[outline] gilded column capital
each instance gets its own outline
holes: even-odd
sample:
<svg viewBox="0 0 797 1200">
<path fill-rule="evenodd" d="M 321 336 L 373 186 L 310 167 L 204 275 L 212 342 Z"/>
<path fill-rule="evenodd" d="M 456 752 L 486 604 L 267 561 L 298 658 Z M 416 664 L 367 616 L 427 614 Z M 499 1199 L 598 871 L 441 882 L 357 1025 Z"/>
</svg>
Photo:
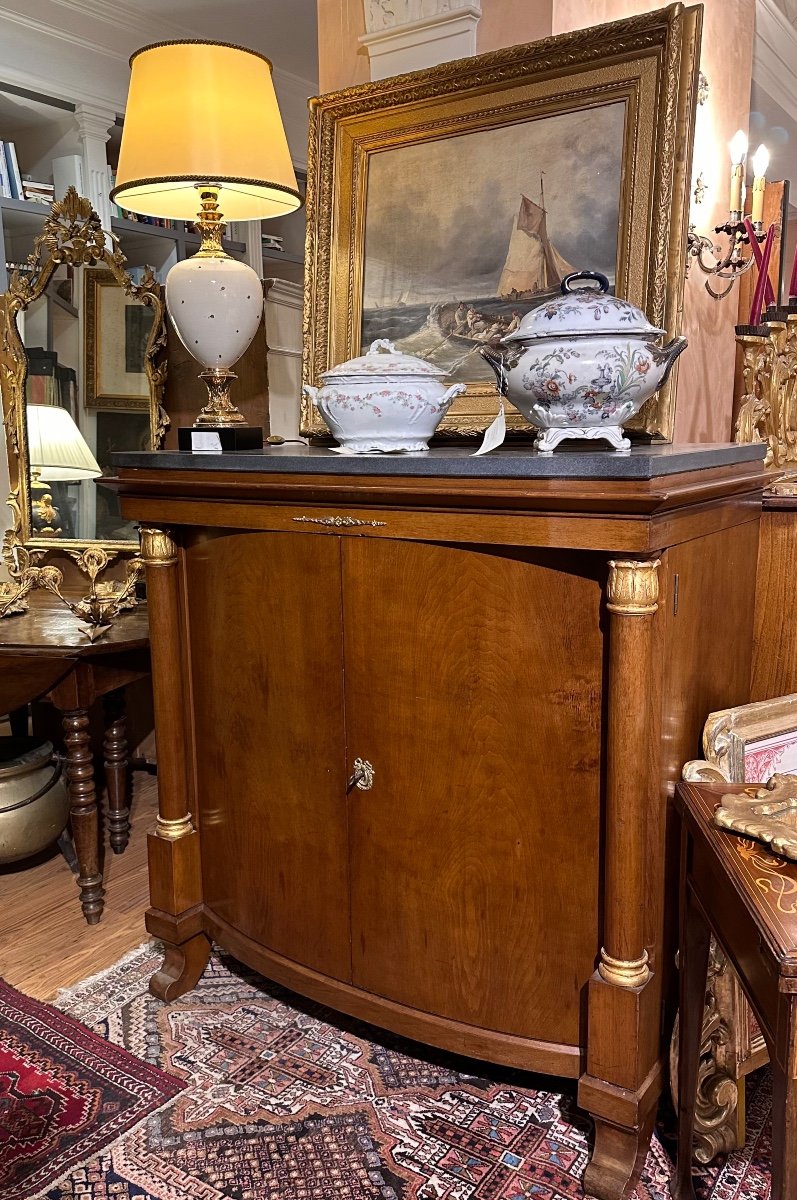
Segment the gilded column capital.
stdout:
<svg viewBox="0 0 797 1200">
<path fill-rule="evenodd" d="M 146 565 L 160 565 L 172 563 L 177 561 L 177 548 L 169 533 L 163 530 L 149 527 L 141 527 L 139 532 L 140 536 L 141 556 Z"/>
<path fill-rule="evenodd" d="M 155 835 L 163 839 L 175 841 L 194 832 L 191 816 L 190 812 L 183 817 L 176 819 L 166 819 L 159 815 L 156 819 Z"/>
<path fill-rule="evenodd" d="M 632 960 L 618 959 L 611 956 L 602 948 L 598 971 L 601 977 L 607 982 L 621 987 L 632 988 L 639 987 L 646 983 L 650 976 L 650 969 L 648 963 L 648 954 L 645 949 L 640 958 Z"/>
<path fill-rule="evenodd" d="M 610 560 L 607 587 L 607 607 L 610 612 L 630 616 L 639 616 L 655 613 L 658 607 L 659 588 L 658 583 L 658 569 L 660 560 Z"/>
</svg>

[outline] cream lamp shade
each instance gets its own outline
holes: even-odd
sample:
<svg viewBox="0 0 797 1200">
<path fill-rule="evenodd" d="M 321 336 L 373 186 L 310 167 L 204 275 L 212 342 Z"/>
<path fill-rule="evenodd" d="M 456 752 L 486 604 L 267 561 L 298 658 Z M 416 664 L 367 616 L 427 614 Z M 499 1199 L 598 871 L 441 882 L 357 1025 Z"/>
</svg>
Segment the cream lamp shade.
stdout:
<svg viewBox="0 0 797 1200">
<path fill-rule="evenodd" d="M 300 206 L 301 200 L 274 89 L 271 63 L 259 53 L 229 44 L 200 41 L 175 41 L 155 44 L 137 51 L 130 59 L 131 76 L 115 186 L 110 196 L 115 203 L 142 214 L 181 220 L 195 221 L 199 206 L 198 187 L 203 184 L 219 185 L 223 190 L 224 220 L 251 220 L 287 214 Z"/>
<path fill-rule="evenodd" d="M 78 482 L 85 479 L 96 479 L 102 475 L 102 471 L 73 419 L 67 410 L 57 406 L 42 404 L 27 405 L 28 454 L 31 473 L 38 476 L 45 482 Z"/>
<path fill-rule="evenodd" d="M 262 319 L 263 297 L 261 279 L 251 267 L 225 253 L 221 240 L 226 220 L 246 221 L 285 215 L 299 207 L 301 200 L 273 85 L 271 63 L 259 53 L 230 44 L 204 41 L 169 41 L 145 47 L 130 58 L 131 75 L 116 182 L 110 198 L 128 209 L 157 217 L 194 221 L 202 239 L 197 254 L 172 266 L 166 281 L 166 307 L 183 345 L 204 368 L 200 376 L 208 387 L 209 401 L 195 421 L 195 426 L 221 427 L 245 424 L 245 419 L 230 401 L 229 388 L 236 376 L 231 368 L 251 343 Z"/>
</svg>

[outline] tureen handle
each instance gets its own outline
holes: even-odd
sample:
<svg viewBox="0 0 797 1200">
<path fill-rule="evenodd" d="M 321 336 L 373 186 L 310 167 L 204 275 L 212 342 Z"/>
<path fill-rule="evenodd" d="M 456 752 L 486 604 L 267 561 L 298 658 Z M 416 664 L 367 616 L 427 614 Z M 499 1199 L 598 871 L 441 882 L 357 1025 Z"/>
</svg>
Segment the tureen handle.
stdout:
<svg viewBox="0 0 797 1200">
<path fill-rule="evenodd" d="M 377 339 L 371 343 L 367 354 L 374 354 L 380 351 L 387 353 L 396 353 L 394 344 L 387 339 Z"/>
<path fill-rule="evenodd" d="M 600 272 L 590 271 L 581 271 L 568 274 L 562 279 L 561 286 L 561 290 L 563 294 L 568 294 L 575 290 L 583 290 L 570 286 L 575 282 L 581 280 L 591 280 L 596 282 L 600 285 L 598 289 L 600 293 L 607 293 L 610 289 L 610 284 L 608 278 Z"/>
</svg>

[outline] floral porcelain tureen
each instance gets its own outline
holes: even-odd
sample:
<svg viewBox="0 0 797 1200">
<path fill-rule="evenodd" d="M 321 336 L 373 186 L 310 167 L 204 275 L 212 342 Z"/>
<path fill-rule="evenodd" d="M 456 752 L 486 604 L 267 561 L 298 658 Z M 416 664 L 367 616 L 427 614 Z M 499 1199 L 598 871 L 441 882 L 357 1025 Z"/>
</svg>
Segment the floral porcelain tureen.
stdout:
<svg viewBox="0 0 797 1200">
<path fill-rule="evenodd" d="M 423 451 L 428 449 L 428 442 L 454 399 L 466 390 L 464 383 L 444 387 L 445 372 L 420 358 L 399 352 L 388 340 L 379 339 L 373 342 L 367 353 L 322 374 L 322 388 L 305 386 L 304 391 L 318 408 L 333 435 L 344 449 L 354 453 Z"/>
<path fill-rule="evenodd" d="M 642 311 L 628 302 L 609 294 L 609 281 L 598 272 L 581 272 L 565 276 L 561 286 L 563 295 L 542 304 L 525 316 L 516 331 L 501 340 L 502 355 L 483 348 L 481 354 L 494 369 L 502 392 L 540 432 L 534 446 L 542 452 L 552 452 L 564 438 L 605 439 L 618 451 L 630 450 L 630 441 L 623 435 L 622 424 L 630 419 L 665 381 L 677 357 L 687 345 L 686 337 L 676 337 L 663 347 L 656 343 L 665 331 L 652 326 Z M 588 281 L 597 281 L 599 289 L 592 287 Z"/>
</svg>

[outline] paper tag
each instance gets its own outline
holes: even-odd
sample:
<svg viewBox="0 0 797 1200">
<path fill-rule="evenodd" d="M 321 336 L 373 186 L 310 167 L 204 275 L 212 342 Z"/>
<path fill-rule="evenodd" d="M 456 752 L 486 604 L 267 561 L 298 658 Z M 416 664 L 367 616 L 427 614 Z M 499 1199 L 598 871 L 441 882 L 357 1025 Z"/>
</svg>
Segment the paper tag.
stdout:
<svg viewBox="0 0 797 1200">
<path fill-rule="evenodd" d="M 192 453 L 206 453 L 221 452 L 222 448 L 220 434 L 212 431 L 192 431 L 191 436 Z"/>
<path fill-rule="evenodd" d="M 472 456 L 477 456 L 485 454 L 498 447 L 504 442 L 506 434 L 506 423 L 503 398 L 501 400 L 498 414 L 485 432 L 481 446 Z"/>
</svg>

